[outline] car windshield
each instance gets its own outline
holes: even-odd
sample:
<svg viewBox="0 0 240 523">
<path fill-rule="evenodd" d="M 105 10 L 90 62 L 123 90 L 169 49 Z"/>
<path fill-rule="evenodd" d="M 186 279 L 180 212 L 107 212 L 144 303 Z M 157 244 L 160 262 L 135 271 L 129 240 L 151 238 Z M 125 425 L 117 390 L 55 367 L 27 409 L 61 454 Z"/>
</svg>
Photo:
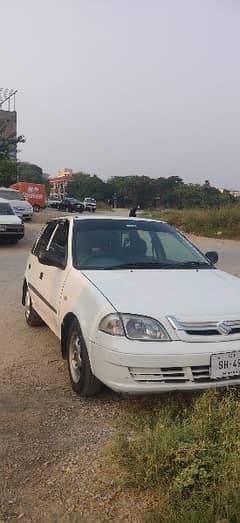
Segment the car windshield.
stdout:
<svg viewBox="0 0 240 523">
<path fill-rule="evenodd" d="M 3 216 L 10 215 L 14 215 L 13 209 L 12 208 L 8 203 L 4 203 L 0 202 L 0 215 Z"/>
<path fill-rule="evenodd" d="M 85 201 L 89 203 L 96 203 L 96 200 L 93 198 L 85 198 Z"/>
<path fill-rule="evenodd" d="M 0 188 L 0 198 L 6 199 L 11 201 L 12 200 L 19 200 L 24 201 L 24 198 L 22 194 L 17 191 L 11 190 L 12 191 L 5 190 L 1 190 Z"/>
<path fill-rule="evenodd" d="M 155 221 L 140 220 L 104 219 L 85 219 L 74 221 L 73 246 L 73 262 L 76 269 L 87 270 L 142 269 L 191 269 L 212 268 L 212 266 L 201 252 L 173 228 L 167 224 Z"/>
</svg>

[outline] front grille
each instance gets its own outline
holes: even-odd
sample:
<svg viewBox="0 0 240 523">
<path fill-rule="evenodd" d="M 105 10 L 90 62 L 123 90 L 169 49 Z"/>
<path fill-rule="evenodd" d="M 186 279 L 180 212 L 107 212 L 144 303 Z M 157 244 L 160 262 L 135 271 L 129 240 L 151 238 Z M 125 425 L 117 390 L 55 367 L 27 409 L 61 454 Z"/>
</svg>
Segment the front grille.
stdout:
<svg viewBox="0 0 240 523">
<path fill-rule="evenodd" d="M 200 340 L 202 339 L 204 341 L 208 338 L 214 337 L 220 339 L 224 338 L 227 339 L 232 336 L 240 334 L 240 320 L 230 321 L 221 321 L 221 320 L 213 322 L 214 321 L 206 322 L 186 322 L 178 320 L 172 316 L 168 316 L 167 318 L 174 330 L 177 331 L 179 337 L 185 341 L 194 341 L 194 338 Z"/>
<path fill-rule="evenodd" d="M 24 228 L 22 225 L 7 225 L 6 228 L 6 232 L 19 233 L 23 232 Z"/>
<path fill-rule="evenodd" d="M 219 381 L 216 379 L 212 379 L 210 376 L 210 367 L 208 366 L 175 367 L 150 368 L 130 367 L 129 370 L 130 374 L 133 379 L 137 382 L 170 384 L 193 383 L 207 383 L 211 382 L 213 383 Z M 222 378 L 221 381 L 235 379 L 239 376 L 231 376 L 233 377 Z"/>
</svg>

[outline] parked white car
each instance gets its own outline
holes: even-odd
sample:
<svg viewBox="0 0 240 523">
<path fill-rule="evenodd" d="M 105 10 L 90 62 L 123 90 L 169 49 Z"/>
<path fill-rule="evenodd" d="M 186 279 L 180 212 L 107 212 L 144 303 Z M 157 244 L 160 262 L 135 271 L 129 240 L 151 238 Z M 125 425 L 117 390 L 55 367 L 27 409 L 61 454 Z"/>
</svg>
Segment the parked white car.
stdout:
<svg viewBox="0 0 240 523">
<path fill-rule="evenodd" d="M 11 206 L 7 200 L 0 198 L 0 240 L 7 240 L 12 243 L 16 243 L 16 242 L 24 237 L 24 226 L 21 220 L 14 212 Z"/>
<path fill-rule="evenodd" d="M 23 195 L 18 191 L 17 190 L 3 187 L 0 187 L 0 198 L 2 198 L 8 200 L 17 216 L 25 220 L 31 220 L 33 215 L 33 207 L 25 200 Z"/>
<path fill-rule="evenodd" d="M 27 323 L 31 326 L 38 326 L 44 321 L 61 341 L 62 356 L 67 359 L 72 388 L 81 395 L 86 396 L 98 393 L 103 383 L 116 391 L 139 393 L 153 393 L 177 390 L 195 390 L 240 384 L 240 280 L 217 269 L 214 265 L 218 258 L 217 253 L 211 252 L 204 255 L 182 235 L 167 224 L 159 221 L 130 218 L 79 216 L 53 220 L 48 223 L 34 246 L 28 260 L 23 286 L 23 301 Z"/>
<path fill-rule="evenodd" d="M 84 206 L 85 210 L 92 212 L 95 212 L 96 208 L 96 200 L 95 198 L 87 197 L 84 200 Z"/>
</svg>

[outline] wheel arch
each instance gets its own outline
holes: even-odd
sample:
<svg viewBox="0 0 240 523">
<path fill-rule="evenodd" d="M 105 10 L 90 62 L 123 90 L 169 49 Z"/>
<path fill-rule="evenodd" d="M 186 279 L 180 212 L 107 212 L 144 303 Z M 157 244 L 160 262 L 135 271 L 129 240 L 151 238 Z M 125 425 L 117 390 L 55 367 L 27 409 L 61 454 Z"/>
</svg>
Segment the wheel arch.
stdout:
<svg viewBox="0 0 240 523">
<path fill-rule="evenodd" d="M 64 318 L 61 325 L 61 350 L 63 359 L 66 359 L 67 353 L 67 340 L 69 328 L 72 322 L 75 320 L 79 322 L 79 321 L 75 314 L 71 312 L 69 312 Z"/>
<path fill-rule="evenodd" d="M 22 290 L 22 305 L 25 306 L 25 301 L 27 289 L 27 283 L 26 278 L 24 278 Z"/>
</svg>

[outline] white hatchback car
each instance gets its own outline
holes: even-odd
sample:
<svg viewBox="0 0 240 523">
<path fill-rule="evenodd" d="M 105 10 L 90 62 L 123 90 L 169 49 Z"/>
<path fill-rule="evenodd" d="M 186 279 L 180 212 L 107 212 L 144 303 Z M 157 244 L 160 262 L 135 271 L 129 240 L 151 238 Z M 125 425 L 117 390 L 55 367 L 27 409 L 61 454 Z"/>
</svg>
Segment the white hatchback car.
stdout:
<svg viewBox="0 0 240 523">
<path fill-rule="evenodd" d="M 191 390 L 240 384 L 240 280 L 215 268 L 217 254 L 213 252 L 204 255 L 182 235 L 166 223 L 152 220 L 129 218 L 78 216 L 53 220 L 48 223 L 34 245 L 28 261 L 23 286 L 23 303 L 27 322 L 31 327 L 45 322 L 61 341 L 62 356 L 67 360 L 72 387 L 79 394 L 85 396 L 96 394 L 104 383 L 113 390 L 136 393 L 152 393 L 176 390 Z"/>
<path fill-rule="evenodd" d="M 21 220 L 14 212 L 11 206 L 7 200 L 0 198 L 0 240 L 6 240 L 11 243 L 15 243 L 24 237 L 24 226 Z"/>
<path fill-rule="evenodd" d="M 14 189 L 2 187 L 0 187 L 0 198 L 2 198 L 8 200 L 16 215 L 20 217 L 21 219 L 26 220 L 31 220 L 33 216 L 33 208 L 31 204 L 27 201 L 25 199 L 23 195 L 18 191 Z"/>
</svg>

